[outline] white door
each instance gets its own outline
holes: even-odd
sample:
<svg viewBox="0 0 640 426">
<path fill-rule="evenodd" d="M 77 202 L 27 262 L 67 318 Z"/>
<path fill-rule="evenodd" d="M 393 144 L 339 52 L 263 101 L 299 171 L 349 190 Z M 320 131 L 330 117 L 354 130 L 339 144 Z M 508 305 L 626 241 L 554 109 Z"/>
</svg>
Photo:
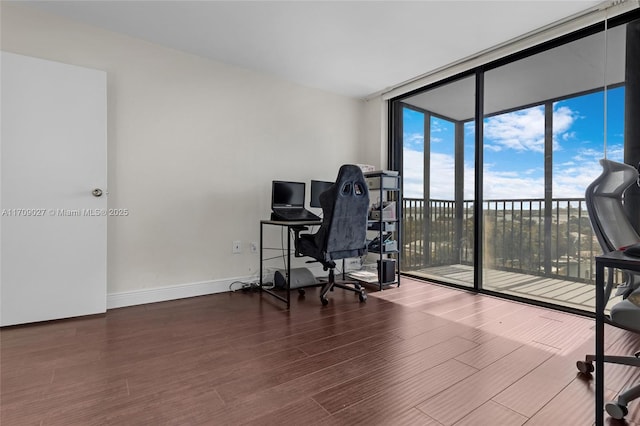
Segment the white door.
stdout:
<svg viewBox="0 0 640 426">
<path fill-rule="evenodd" d="M 0 322 L 2 326 L 106 312 L 106 231 L 107 227 L 106 172 L 106 72 L 4 52 L 1 52 L 0 67 L 1 71 L 0 207 L 2 213 L 0 225 Z M 96 188 L 104 193 L 98 197 L 91 193 Z"/>
</svg>

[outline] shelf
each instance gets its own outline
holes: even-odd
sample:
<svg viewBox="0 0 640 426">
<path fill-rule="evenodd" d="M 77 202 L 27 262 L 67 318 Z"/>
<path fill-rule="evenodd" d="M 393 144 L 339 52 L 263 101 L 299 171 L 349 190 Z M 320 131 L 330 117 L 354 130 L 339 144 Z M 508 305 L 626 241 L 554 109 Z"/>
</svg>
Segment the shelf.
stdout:
<svg viewBox="0 0 640 426">
<path fill-rule="evenodd" d="M 395 254 L 399 253 L 399 250 L 393 250 L 383 251 L 381 252 L 377 250 L 373 249 L 370 249 L 369 248 L 368 253 L 377 254 Z"/>
<path fill-rule="evenodd" d="M 352 279 L 356 280 L 361 283 L 366 284 L 385 287 L 392 285 L 399 284 L 397 279 L 391 282 L 380 283 L 378 276 L 376 273 L 368 271 L 353 271 L 347 273 L 347 276 Z"/>
<path fill-rule="evenodd" d="M 386 171 L 382 170 L 380 171 L 368 172 L 364 174 L 368 186 L 371 191 L 375 190 L 388 191 L 399 191 L 400 187 L 399 182 L 399 176 L 398 172 L 394 171 Z"/>
<path fill-rule="evenodd" d="M 367 232 L 374 232 L 378 233 L 381 232 L 385 234 L 388 234 L 397 232 L 397 228 L 396 223 L 398 221 L 390 222 L 381 222 L 375 221 L 367 224 Z"/>
<path fill-rule="evenodd" d="M 401 255 L 400 250 L 401 246 L 400 235 L 402 225 L 400 211 L 402 197 L 400 185 L 400 174 L 395 171 L 381 170 L 364 174 L 370 194 L 372 194 L 369 217 L 367 219 L 367 226 L 368 238 L 375 232 L 375 237 L 370 242 L 376 242 L 373 248 L 368 248 L 368 252 L 378 258 L 378 273 L 374 275 L 375 279 L 365 281 L 370 284 L 379 286 L 380 290 L 389 285 L 395 284 L 400 285 L 399 268 Z M 393 265 L 393 271 L 395 275 L 395 280 L 383 283 L 378 280 L 383 276 L 378 274 L 385 274 L 383 279 L 392 278 L 391 271 L 387 271 L 388 267 L 381 265 Z"/>
<path fill-rule="evenodd" d="M 360 271 L 352 271 L 347 273 L 347 276 L 358 281 L 368 283 L 378 283 L 378 276 L 376 273 L 369 271 L 362 270 Z"/>
</svg>

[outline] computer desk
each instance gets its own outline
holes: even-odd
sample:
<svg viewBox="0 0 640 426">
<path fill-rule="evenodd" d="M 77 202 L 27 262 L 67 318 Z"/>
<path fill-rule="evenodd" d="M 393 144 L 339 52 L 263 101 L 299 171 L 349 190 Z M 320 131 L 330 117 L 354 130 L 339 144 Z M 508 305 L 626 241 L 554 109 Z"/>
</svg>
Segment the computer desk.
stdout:
<svg viewBox="0 0 640 426">
<path fill-rule="evenodd" d="M 322 224 L 322 220 L 308 221 L 290 221 L 268 220 L 260 220 L 260 287 L 261 293 L 267 293 L 286 303 L 286 308 L 290 309 L 290 285 L 291 255 L 291 230 L 295 228 L 307 226 L 317 226 Z M 268 289 L 263 287 L 263 230 L 265 225 L 285 227 L 287 228 L 287 245 L 286 249 L 287 253 L 286 278 L 286 298 Z"/>
<path fill-rule="evenodd" d="M 595 257 L 596 279 L 595 289 L 596 293 L 595 322 L 595 400 L 595 426 L 604 426 L 604 374 L 603 370 L 604 364 L 604 335 L 605 315 L 604 311 L 606 302 L 605 297 L 604 268 L 614 268 L 632 271 L 640 273 L 640 258 L 628 256 L 621 251 L 616 251 Z"/>
</svg>

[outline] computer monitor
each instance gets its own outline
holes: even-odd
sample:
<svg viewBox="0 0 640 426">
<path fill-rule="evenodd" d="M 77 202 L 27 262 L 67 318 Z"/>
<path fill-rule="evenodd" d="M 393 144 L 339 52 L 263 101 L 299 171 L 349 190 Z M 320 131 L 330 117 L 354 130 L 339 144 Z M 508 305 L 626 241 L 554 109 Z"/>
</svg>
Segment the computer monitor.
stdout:
<svg viewBox="0 0 640 426">
<path fill-rule="evenodd" d="M 320 194 L 324 192 L 332 186 L 334 182 L 311 180 L 310 207 L 319 208 L 321 207 L 320 202 Z"/>
<path fill-rule="evenodd" d="M 305 195 L 305 182 L 272 181 L 272 208 L 295 207 L 304 207 Z"/>
</svg>

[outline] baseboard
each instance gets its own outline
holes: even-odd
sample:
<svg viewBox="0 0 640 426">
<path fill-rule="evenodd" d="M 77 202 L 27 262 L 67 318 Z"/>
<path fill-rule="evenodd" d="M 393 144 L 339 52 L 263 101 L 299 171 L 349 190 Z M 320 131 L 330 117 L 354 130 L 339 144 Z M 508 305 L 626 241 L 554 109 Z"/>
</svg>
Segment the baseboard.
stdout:
<svg viewBox="0 0 640 426">
<path fill-rule="evenodd" d="M 247 282 L 255 280 L 255 276 L 251 277 L 242 277 L 191 283 L 181 284 L 170 286 L 137 290 L 117 293 L 112 293 L 107 295 L 107 309 L 111 309 L 129 306 L 166 301 L 230 291 L 231 284 L 238 281 Z M 233 288 L 238 289 L 239 285 Z"/>
</svg>

